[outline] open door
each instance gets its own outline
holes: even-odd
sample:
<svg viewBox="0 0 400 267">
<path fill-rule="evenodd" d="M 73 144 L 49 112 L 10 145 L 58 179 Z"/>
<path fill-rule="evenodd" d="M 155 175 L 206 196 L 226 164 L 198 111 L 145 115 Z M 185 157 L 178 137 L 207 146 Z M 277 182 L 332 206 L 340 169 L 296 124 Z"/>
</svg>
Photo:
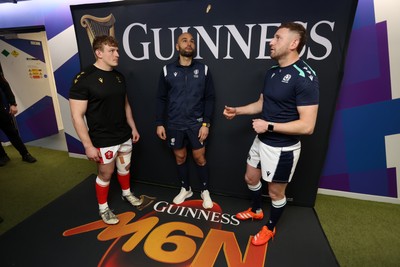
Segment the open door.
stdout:
<svg viewBox="0 0 400 267">
<path fill-rule="evenodd" d="M 22 33 L 17 31 L 9 31 L 5 34 L 0 29 L 0 60 L 5 78 L 7 79 L 16 98 L 19 113 L 15 116 L 15 121 L 19 130 L 21 138 L 24 142 L 29 142 L 56 134 L 63 128 L 61 119 L 57 119 L 59 106 L 57 100 L 54 79 L 50 62 L 47 56 L 47 40 L 44 28 L 42 30 Z M 4 142 L 7 141 L 7 137 L 0 130 L 0 140 Z"/>
</svg>

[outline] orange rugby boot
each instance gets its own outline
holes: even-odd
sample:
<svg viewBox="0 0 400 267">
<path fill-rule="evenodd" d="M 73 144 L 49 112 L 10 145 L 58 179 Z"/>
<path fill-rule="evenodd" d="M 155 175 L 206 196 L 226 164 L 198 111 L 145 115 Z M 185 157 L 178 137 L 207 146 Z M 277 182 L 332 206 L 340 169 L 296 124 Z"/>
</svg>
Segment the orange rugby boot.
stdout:
<svg viewBox="0 0 400 267">
<path fill-rule="evenodd" d="M 263 226 L 261 230 L 252 238 L 252 244 L 258 246 L 266 244 L 271 238 L 273 239 L 275 235 L 276 229 L 275 227 L 273 231 L 272 231 L 267 228 L 267 226 Z"/>
<path fill-rule="evenodd" d="M 259 211 L 261 212 L 252 212 L 252 210 L 250 207 L 248 210 L 241 212 L 240 212 L 236 214 L 236 218 L 240 220 L 246 220 L 250 219 L 255 220 L 259 220 L 263 219 L 264 215 L 262 210 Z"/>
</svg>

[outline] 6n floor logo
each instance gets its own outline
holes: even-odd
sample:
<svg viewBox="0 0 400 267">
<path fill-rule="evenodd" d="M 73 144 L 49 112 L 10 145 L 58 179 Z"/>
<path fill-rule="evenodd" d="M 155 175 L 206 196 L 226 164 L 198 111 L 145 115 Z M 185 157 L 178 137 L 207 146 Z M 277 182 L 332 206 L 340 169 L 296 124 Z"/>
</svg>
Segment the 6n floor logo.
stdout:
<svg viewBox="0 0 400 267">
<path fill-rule="evenodd" d="M 135 221 L 136 213 L 128 212 L 118 214 L 120 221 L 118 225 L 106 225 L 101 220 L 67 230 L 62 234 L 66 237 L 83 234 L 92 231 L 102 230 L 96 238 L 100 241 L 107 241 L 114 240 L 99 262 L 98 266 L 139 267 L 145 266 L 158 267 L 165 266 L 182 267 L 186 266 L 197 267 L 213 267 L 218 259 L 225 258 L 226 266 L 235 267 L 263 267 L 265 262 L 267 249 L 267 245 L 261 246 L 251 246 L 251 236 L 248 237 L 246 246 L 242 251 L 234 232 L 222 230 L 222 224 L 214 221 L 197 220 L 193 218 L 182 217 L 153 211 Z M 182 204 L 186 206 L 201 209 L 201 200 L 191 200 Z M 212 210 L 217 213 L 222 210 L 216 203 Z"/>
</svg>

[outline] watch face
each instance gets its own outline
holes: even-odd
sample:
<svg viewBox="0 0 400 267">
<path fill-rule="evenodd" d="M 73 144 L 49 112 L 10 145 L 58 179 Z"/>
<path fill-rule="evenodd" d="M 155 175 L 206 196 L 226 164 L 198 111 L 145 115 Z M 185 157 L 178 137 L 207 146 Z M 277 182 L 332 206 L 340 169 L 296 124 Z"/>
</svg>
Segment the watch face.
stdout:
<svg viewBox="0 0 400 267">
<path fill-rule="evenodd" d="M 273 132 L 274 128 L 274 125 L 272 124 L 268 124 L 268 130 L 269 132 Z"/>
</svg>

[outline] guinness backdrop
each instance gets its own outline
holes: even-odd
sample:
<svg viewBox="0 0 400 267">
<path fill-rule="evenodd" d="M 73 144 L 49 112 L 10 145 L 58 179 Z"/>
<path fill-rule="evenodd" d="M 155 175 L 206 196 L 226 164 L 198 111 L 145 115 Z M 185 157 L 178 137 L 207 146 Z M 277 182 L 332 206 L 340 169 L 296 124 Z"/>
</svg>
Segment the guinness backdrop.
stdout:
<svg viewBox="0 0 400 267">
<path fill-rule="evenodd" d="M 137 1 L 71 6 L 78 45 L 81 67 L 93 64 L 95 60 L 91 48 L 91 36 L 105 31 L 115 36 L 119 42 L 120 62 L 118 68 L 126 77 L 128 85 L 128 93 L 136 124 L 141 135 L 140 141 L 134 147 L 131 171 L 135 180 L 158 184 L 178 186 L 173 155 L 165 143 L 156 137 L 155 114 L 155 99 L 159 76 L 163 65 L 175 60 L 178 56 L 175 50 L 176 39 L 184 30 L 192 33 L 196 40 L 197 59 L 208 65 L 213 75 L 216 91 L 215 113 L 210 130 L 207 152 L 207 158 L 210 169 L 210 183 L 212 193 L 220 193 L 240 197 L 248 197 L 248 190 L 243 178 L 246 165 L 247 152 L 255 136 L 251 124 L 252 116 L 240 116 L 229 122 L 222 115 L 224 105 L 237 106 L 256 101 L 261 91 L 266 70 L 277 63 L 269 58 L 269 43 L 280 23 L 287 21 L 295 21 L 303 23 L 309 33 L 309 39 L 301 55 L 316 71 L 320 82 L 320 105 L 316 128 L 313 135 L 302 138 L 303 149 L 296 173 L 287 191 L 287 197 L 292 204 L 313 207 L 328 145 L 330 130 L 342 77 L 347 45 L 358 0 L 321 1 L 317 0 L 249 0 L 245 1 L 233 0 L 206 1 L 198 0 L 179 1 Z M 199 182 L 190 156 L 192 186 L 197 190 Z M 88 30 L 84 26 L 90 24 Z"/>
</svg>

